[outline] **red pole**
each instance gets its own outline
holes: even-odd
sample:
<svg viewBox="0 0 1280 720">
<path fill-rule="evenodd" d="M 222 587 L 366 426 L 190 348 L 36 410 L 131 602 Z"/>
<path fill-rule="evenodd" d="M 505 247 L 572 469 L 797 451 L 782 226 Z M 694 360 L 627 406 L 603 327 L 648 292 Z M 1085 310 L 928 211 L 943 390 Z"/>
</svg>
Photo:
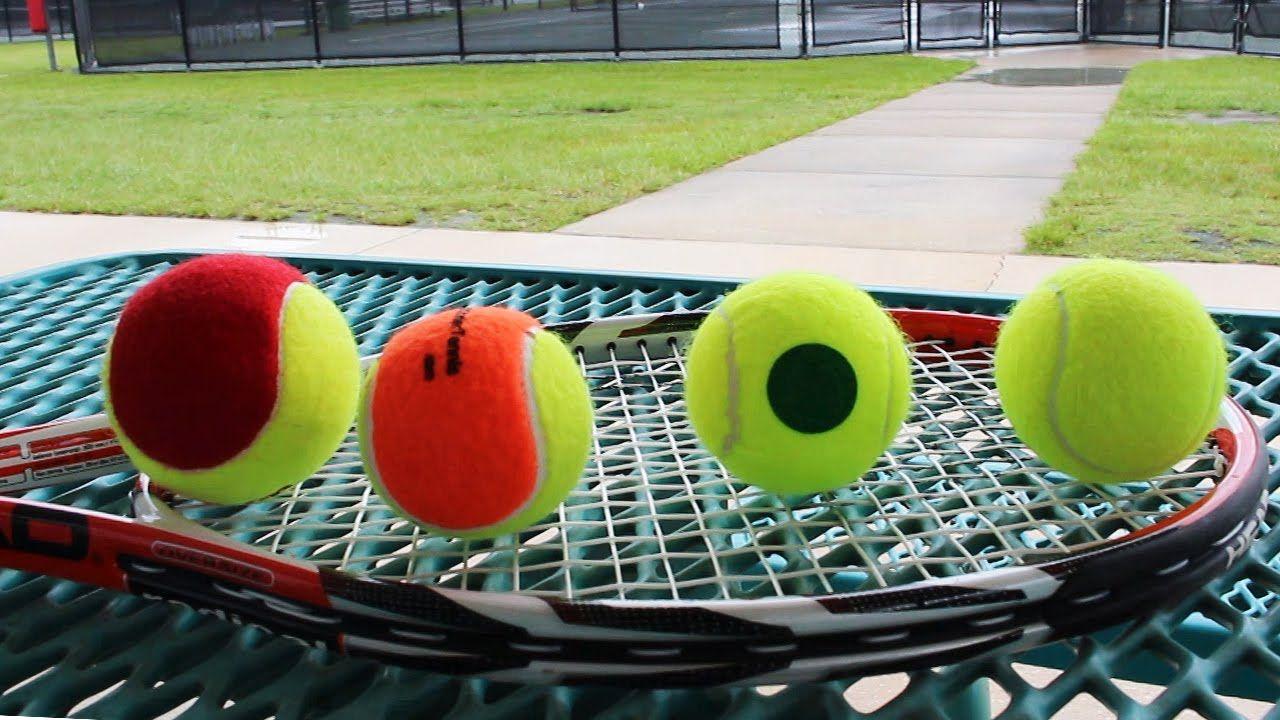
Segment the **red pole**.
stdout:
<svg viewBox="0 0 1280 720">
<path fill-rule="evenodd" d="M 26 0 L 28 12 L 29 25 L 33 33 L 44 33 L 46 40 L 46 45 L 51 71 L 57 71 L 58 69 L 52 35 L 50 31 L 49 8 L 45 0 Z"/>
<path fill-rule="evenodd" d="M 26 0 L 30 30 L 34 33 L 46 33 L 48 30 L 48 24 L 45 9 L 45 0 Z"/>
</svg>

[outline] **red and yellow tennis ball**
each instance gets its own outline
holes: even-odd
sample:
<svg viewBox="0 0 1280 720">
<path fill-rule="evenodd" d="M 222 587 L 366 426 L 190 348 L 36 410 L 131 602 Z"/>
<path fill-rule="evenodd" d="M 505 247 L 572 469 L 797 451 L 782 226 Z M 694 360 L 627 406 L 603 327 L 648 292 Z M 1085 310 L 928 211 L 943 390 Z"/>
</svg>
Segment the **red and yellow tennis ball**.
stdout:
<svg viewBox="0 0 1280 720">
<path fill-rule="evenodd" d="M 747 284 L 729 294 L 698 328 L 687 354 L 685 395 L 690 419 L 700 440 L 738 478 L 774 493 L 793 494 L 822 492 L 855 483 L 887 448 L 907 415 L 911 385 L 908 356 L 900 328 L 867 293 L 841 280 L 817 274 L 792 272 L 773 275 Z"/>
<path fill-rule="evenodd" d="M 1215 425 L 1226 390 L 1226 356 L 1223 338 L 1210 315 L 1187 287 L 1161 271 L 1132 262 L 1113 260 L 1092 260 L 1073 265 L 1052 275 L 1016 305 L 1000 332 L 995 353 L 995 378 L 1004 410 L 1018 436 L 1047 464 L 1086 482 L 1109 483 L 1147 479 L 1169 469 L 1197 448 Z"/>
<path fill-rule="evenodd" d="M 401 516 L 446 535 L 468 538 L 488 538 L 514 532 L 533 524 L 553 511 L 579 480 L 589 451 L 593 417 L 588 389 L 575 358 L 557 336 L 542 329 L 535 319 L 518 311 L 501 308 L 470 308 L 443 312 L 412 323 L 396 333 L 365 377 L 357 422 L 366 471 L 379 494 Z"/>
<path fill-rule="evenodd" d="M 142 287 L 126 302 L 108 349 L 102 377 L 107 414 L 122 446 L 136 467 L 161 486 L 191 498 L 226 504 L 249 502 L 306 479 L 330 458 L 352 425 L 359 388 L 359 359 L 352 334 L 339 309 L 292 266 L 270 258 L 242 255 L 210 255 L 179 264 Z"/>
</svg>

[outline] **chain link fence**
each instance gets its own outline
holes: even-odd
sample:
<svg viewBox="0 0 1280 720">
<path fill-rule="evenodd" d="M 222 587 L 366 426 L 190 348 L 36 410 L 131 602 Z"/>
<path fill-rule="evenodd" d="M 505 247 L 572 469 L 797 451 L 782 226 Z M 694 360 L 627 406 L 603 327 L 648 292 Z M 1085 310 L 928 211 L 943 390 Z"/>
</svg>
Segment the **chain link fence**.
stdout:
<svg viewBox="0 0 1280 720">
<path fill-rule="evenodd" d="M 79 63 L 84 71 L 156 69 L 162 70 L 500 60 L 732 57 L 796 57 L 1022 44 L 1097 41 L 1213 48 L 1263 54 L 1280 54 L 1280 0 L 49 0 L 55 37 L 71 37 L 76 26 Z M 26 0 L 0 0 L 0 41 L 30 39 Z"/>
</svg>

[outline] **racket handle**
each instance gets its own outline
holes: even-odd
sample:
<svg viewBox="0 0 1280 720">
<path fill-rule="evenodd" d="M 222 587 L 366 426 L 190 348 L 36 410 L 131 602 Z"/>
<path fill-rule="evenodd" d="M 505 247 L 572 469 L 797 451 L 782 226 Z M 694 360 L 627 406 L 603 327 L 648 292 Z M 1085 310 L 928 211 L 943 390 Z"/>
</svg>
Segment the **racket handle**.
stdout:
<svg viewBox="0 0 1280 720">
<path fill-rule="evenodd" d="M 163 504 L 154 505 L 156 516 L 136 519 L 20 498 L 0 497 L 0 567 L 43 574 L 109 589 L 178 600 L 197 606 L 270 621 L 271 611 L 290 606 L 290 602 L 325 611 L 330 605 L 319 571 L 313 566 L 245 547 L 211 532 L 200 537 L 200 527 L 191 533 L 160 526 L 173 511 Z M 244 598 L 251 596 L 253 608 L 242 607 Z"/>
<path fill-rule="evenodd" d="M 127 590 L 126 581 L 113 553 L 93 553 L 90 514 L 79 510 L 9 498 L 0 498 L 0 567 L 48 575 L 116 590 Z"/>
<path fill-rule="evenodd" d="M 12 494 L 50 485 L 86 481 L 109 474 L 133 471 L 132 467 L 104 414 L 0 432 L 0 494 Z"/>
</svg>

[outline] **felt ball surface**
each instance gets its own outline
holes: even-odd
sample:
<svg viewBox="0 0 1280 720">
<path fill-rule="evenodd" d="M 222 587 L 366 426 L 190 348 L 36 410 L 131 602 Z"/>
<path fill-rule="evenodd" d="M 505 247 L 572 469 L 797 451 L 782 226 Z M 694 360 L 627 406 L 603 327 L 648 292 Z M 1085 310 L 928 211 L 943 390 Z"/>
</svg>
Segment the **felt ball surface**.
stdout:
<svg viewBox="0 0 1280 720">
<path fill-rule="evenodd" d="M 1019 437 L 1049 465 L 1086 482 L 1109 483 L 1146 479 L 1164 472 L 1195 450 L 1215 425 L 1226 390 L 1226 356 L 1224 342 L 1212 318 L 1188 288 L 1161 271 L 1128 261 L 1096 260 L 1079 263 L 1052 275 L 1015 306 L 998 337 L 995 359 L 995 377 L 1003 408 Z"/>
<path fill-rule="evenodd" d="M 188 497 L 227 504 L 248 502 L 305 479 L 330 457 L 352 424 L 359 384 L 359 362 L 353 336 L 339 310 L 296 269 L 278 260 L 248 255 L 211 255 L 181 263 L 140 288 L 125 304 L 107 352 L 102 377 L 107 415 L 132 463 L 160 485 Z"/>
<path fill-rule="evenodd" d="M 811 273 L 781 273 L 749 283 L 732 292 L 706 319 L 695 334 L 686 359 L 686 399 L 690 418 L 701 441 L 736 477 L 767 490 L 786 494 L 819 492 L 855 483 L 887 448 L 905 418 L 911 393 L 907 351 L 899 328 L 867 293 L 841 280 Z"/>
<path fill-rule="evenodd" d="M 443 534 L 471 538 L 494 537 L 523 529 L 551 513 L 579 481 L 589 451 L 593 419 L 590 396 L 575 357 L 556 336 L 544 330 L 534 318 L 513 309 L 490 307 L 446 311 L 409 324 L 392 336 L 380 358 L 365 376 L 358 425 L 366 470 L 379 495 L 402 516 Z"/>
</svg>

